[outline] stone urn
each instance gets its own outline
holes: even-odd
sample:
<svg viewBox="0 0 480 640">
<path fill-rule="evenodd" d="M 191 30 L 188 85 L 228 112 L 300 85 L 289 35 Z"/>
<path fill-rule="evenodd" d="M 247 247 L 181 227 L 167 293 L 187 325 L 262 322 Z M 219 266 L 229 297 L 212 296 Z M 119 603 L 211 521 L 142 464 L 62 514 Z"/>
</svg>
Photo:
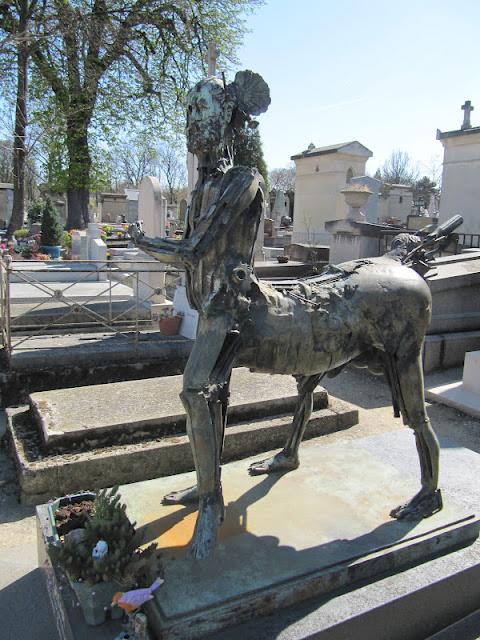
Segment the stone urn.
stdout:
<svg viewBox="0 0 480 640">
<path fill-rule="evenodd" d="M 352 184 L 340 191 L 344 196 L 346 203 L 349 207 L 349 213 L 348 215 L 349 219 L 360 221 L 365 220 L 365 215 L 360 212 L 361 208 L 365 206 L 369 198 L 373 193 L 366 185 L 356 184 Z"/>
</svg>

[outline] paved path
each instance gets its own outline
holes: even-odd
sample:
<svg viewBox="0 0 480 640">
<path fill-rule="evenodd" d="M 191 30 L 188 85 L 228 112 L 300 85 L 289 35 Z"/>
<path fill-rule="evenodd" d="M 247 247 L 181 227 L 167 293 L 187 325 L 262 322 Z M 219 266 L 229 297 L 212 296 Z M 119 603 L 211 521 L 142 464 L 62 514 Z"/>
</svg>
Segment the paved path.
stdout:
<svg viewBox="0 0 480 640">
<path fill-rule="evenodd" d="M 50 612 L 47 598 L 36 563 L 36 539 L 34 509 L 20 506 L 17 502 L 13 469 L 4 449 L 0 449 L 0 609 L 1 613 L 0 636 L 2 640 L 58 640 Z M 390 393 L 382 379 L 369 376 L 364 370 L 347 370 L 334 379 L 326 382 L 326 386 L 333 395 L 358 405 L 360 410 L 360 423 L 346 431 L 323 436 L 325 444 L 346 439 L 351 440 L 392 430 L 404 428 L 400 420 L 394 420 L 390 402 Z M 429 414 L 439 437 L 453 439 L 456 444 L 480 453 L 480 421 L 464 415 L 451 408 L 440 405 L 429 405 Z M 441 384 L 451 379 L 453 373 L 445 372 L 429 377 L 427 385 Z M 477 636 L 468 634 L 469 640 L 480 637 L 480 622 L 477 615 Z M 0 435 L 5 424 L 0 422 Z M 457 371 L 454 376 L 460 377 L 461 372 Z"/>
</svg>

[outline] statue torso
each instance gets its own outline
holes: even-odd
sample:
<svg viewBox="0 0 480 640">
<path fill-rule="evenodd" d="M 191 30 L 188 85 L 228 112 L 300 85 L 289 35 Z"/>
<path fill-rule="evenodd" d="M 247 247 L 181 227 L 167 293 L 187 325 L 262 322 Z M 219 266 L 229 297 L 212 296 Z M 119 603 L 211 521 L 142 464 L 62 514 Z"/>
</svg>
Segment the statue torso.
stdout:
<svg viewBox="0 0 480 640">
<path fill-rule="evenodd" d="M 233 202 L 230 207 L 226 197 L 227 189 L 243 170 L 251 175 L 251 169 L 236 167 L 224 173 L 219 172 L 207 177 L 203 183 L 193 192 L 188 214 L 188 225 L 186 238 L 202 232 L 202 227 L 217 222 L 221 223 L 207 229 L 206 233 L 215 233 L 214 241 L 206 251 L 202 253 L 196 268 L 187 272 L 187 292 L 190 304 L 201 313 L 207 314 L 212 311 L 238 312 L 238 299 L 246 290 L 247 283 L 237 282 L 235 269 L 244 268 L 248 275 L 248 279 L 252 277 L 253 249 L 260 219 L 263 214 L 263 192 L 259 189 L 253 203 L 241 211 L 236 211 Z M 226 205 L 219 211 L 217 205 L 225 199 Z"/>
</svg>

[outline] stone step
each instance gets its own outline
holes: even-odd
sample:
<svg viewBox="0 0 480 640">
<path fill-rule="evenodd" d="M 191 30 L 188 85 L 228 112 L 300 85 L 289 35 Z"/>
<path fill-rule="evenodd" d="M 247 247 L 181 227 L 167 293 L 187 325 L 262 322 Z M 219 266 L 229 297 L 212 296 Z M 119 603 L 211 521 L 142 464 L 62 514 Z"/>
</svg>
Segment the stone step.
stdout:
<svg viewBox="0 0 480 640">
<path fill-rule="evenodd" d="M 26 504 L 39 504 L 52 498 L 85 489 L 95 489 L 116 484 L 124 484 L 186 472 L 193 469 L 193 460 L 187 435 L 181 434 L 159 437 L 146 436 L 142 441 L 96 447 L 94 441 L 89 441 L 89 449 L 82 451 L 75 442 L 68 453 L 48 453 L 27 405 L 7 409 L 8 426 L 7 434 L 17 469 L 21 501 Z M 235 460 L 283 446 L 290 431 L 292 418 L 291 414 L 242 422 L 227 427 L 223 461 Z M 305 434 L 306 439 L 348 428 L 358 423 L 358 409 L 353 405 L 330 397 L 328 408 L 314 411 Z M 80 401 L 75 410 L 82 411 Z"/>
<path fill-rule="evenodd" d="M 30 394 L 29 399 L 30 406 L 48 451 L 58 452 L 71 450 L 72 446 L 77 445 L 86 448 L 137 441 L 146 437 L 161 437 L 185 432 L 185 412 L 179 396 L 182 389 L 182 375 L 164 377 L 46 391 Z M 292 376 L 251 373 L 247 368 L 233 369 L 230 389 L 229 424 L 235 424 L 242 420 L 257 419 L 287 413 L 293 413 L 297 397 L 296 384 Z M 314 410 L 328 407 L 328 393 L 320 387 L 314 396 Z"/>
</svg>

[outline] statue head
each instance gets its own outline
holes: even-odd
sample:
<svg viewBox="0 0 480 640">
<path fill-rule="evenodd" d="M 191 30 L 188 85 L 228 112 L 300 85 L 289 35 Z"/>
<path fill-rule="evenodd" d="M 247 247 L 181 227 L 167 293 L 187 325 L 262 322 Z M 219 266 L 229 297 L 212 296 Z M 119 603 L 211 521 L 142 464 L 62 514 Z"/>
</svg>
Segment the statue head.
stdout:
<svg viewBox="0 0 480 640">
<path fill-rule="evenodd" d="M 198 82 L 188 95 L 187 102 L 187 125 L 186 129 L 188 150 L 196 155 L 209 157 L 212 162 L 216 162 L 223 157 L 229 157 L 232 140 L 234 131 L 240 129 L 247 122 L 250 127 L 254 128 L 258 124 L 250 117 L 265 112 L 270 104 L 270 96 L 268 86 L 259 74 L 248 71 L 242 71 L 237 73 L 233 82 L 228 84 L 222 79 L 215 76 L 209 77 Z"/>
</svg>

